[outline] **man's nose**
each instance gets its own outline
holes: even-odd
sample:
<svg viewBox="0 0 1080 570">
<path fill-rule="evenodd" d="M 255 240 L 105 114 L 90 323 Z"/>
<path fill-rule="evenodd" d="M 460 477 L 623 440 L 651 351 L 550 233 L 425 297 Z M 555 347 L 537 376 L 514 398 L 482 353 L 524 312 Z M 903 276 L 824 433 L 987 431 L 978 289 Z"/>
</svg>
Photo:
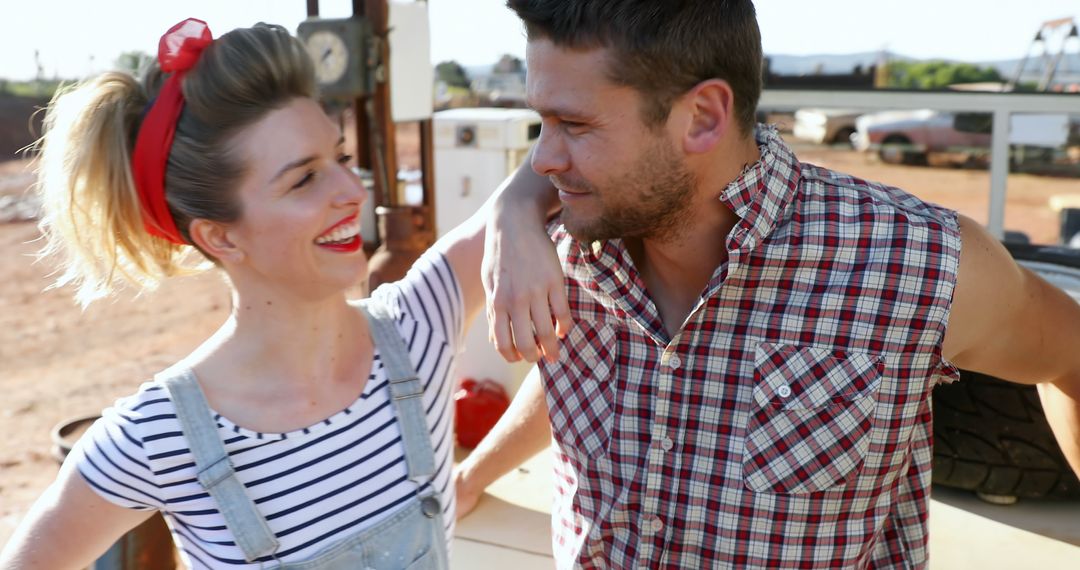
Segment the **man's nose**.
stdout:
<svg viewBox="0 0 1080 570">
<path fill-rule="evenodd" d="M 534 147 L 531 164 L 535 172 L 541 175 L 546 176 L 564 173 L 569 169 L 570 160 L 563 137 L 559 136 L 556 127 L 549 125 L 543 125 L 538 139 Z"/>
</svg>

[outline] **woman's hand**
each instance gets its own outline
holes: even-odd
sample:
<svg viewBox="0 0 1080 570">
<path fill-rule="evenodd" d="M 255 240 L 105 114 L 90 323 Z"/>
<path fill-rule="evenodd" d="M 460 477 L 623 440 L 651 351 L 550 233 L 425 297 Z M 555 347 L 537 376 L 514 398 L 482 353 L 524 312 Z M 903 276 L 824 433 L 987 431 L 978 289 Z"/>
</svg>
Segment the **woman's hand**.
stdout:
<svg viewBox="0 0 1080 570">
<path fill-rule="evenodd" d="M 487 298 L 486 310 L 489 326 L 489 337 L 500 354 L 510 363 L 522 359 L 535 363 L 541 356 L 550 361 L 558 360 L 559 339 L 565 337 L 572 325 L 565 289 L 564 275 L 553 244 L 536 212 L 529 214 L 512 207 L 497 208 L 489 222 L 485 238 L 485 250 L 481 276 Z"/>
<path fill-rule="evenodd" d="M 472 485 L 460 466 L 455 466 L 453 473 L 453 480 L 456 490 L 456 511 L 455 516 L 456 520 L 460 520 L 471 512 L 476 506 L 483 493 L 483 489 L 478 490 Z"/>
<path fill-rule="evenodd" d="M 535 363 L 541 356 L 550 361 L 558 360 L 559 353 L 559 339 L 565 337 L 572 325 L 561 264 L 545 227 L 545 221 L 559 209 L 558 193 L 547 178 L 537 175 L 530 166 L 532 150 L 522 166 L 502 184 L 487 222 L 481 278 L 486 296 L 485 307 L 489 325 L 489 339 L 508 363 L 523 359 Z"/>
</svg>

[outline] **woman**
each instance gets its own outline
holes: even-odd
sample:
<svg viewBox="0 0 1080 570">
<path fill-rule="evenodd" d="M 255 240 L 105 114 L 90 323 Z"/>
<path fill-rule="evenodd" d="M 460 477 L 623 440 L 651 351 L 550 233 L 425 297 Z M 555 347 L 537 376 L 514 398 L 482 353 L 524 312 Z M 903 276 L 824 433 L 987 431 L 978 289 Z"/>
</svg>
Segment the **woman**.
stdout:
<svg viewBox="0 0 1080 570">
<path fill-rule="evenodd" d="M 403 280 L 379 288 L 363 303 L 348 302 L 345 291 L 367 272 L 357 219 L 366 192 L 349 165 L 341 132 L 317 103 L 311 62 L 301 44 L 281 27 L 260 24 L 212 39 L 203 22 L 189 18 L 162 37 L 159 66 L 142 85 L 127 74 L 107 73 L 56 99 L 48 111 L 41 152 L 46 253 L 61 255 L 65 271 L 59 281 L 76 285 L 84 305 L 126 282 L 144 288 L 190 267 L 183 258 L 196 249 L 224 271 L 232 288 L 233 312 L 219 330 L 191 354 L 107 410 L 71 452 L 56 481 L 32 508 L 0 557 L 0 567 L 83 568 L 125 532 L 158 511 L 165 514 L 185 562 L 196 568 L 294 567 L 313 568 L 445 568 L 454 517 L 449 376 L 466 326 L 484 299 L 479 276 L 485 231 L 483 211 L 443 238 L 415 264 Z"/>
</svg>

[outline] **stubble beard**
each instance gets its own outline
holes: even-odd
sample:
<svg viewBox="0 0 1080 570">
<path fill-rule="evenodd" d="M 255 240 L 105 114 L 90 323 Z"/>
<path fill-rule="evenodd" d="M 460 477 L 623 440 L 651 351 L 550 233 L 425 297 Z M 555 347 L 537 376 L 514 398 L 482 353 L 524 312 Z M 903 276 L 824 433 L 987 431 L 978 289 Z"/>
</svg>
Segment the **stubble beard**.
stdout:
<svg viewBox="0 0 1080 570">
<path fill-rule="evenodd" d="M 571 180 L 572 184 L 562 185 L 563 178 L 557 180 L 556 185 L 594 193 L 600 204 L 599 214 L 588 217 L 565 205 L 561 213 L 561 221 L 569 233 L 576 239 L 583 242 L 632 238 L 668 243 L 677 240 L 688 226 L 692 215 L 693 199 L 696 180 L 666 141 L 657 141 L 656 145 L 644 152 L 636 161 L 637 167 L 614 180 L 602 190 L 583 180 Z"/>
</svg>

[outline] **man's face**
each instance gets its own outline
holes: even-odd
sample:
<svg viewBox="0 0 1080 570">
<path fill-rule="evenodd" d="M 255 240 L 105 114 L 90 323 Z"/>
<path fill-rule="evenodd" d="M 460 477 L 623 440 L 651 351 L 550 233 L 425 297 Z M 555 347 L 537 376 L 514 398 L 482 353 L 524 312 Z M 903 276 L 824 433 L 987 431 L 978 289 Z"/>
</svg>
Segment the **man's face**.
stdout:
<svg viewBox="0 0 1080 570">
<path fill-rule="evenodd" d="M 548 177 L 559 190 L 564 225 L 575 238 L 586 241 L 633 237 L 666 241 L 675 237 L 689 213 L 695 178 L 685 165 L 678 136 L 665 125 L 651 127 L 642 122 L 642 97 L 635 89 L 615 84 L 607 76 L 610 53 L 607 49 L 573 50 L 561 48 L 544 38 L 528 42 L 527 96 L 529 104 L 542 115 L 542 131 L 533 154 L 532 166 L 537 173 Z"/>
</svg>

